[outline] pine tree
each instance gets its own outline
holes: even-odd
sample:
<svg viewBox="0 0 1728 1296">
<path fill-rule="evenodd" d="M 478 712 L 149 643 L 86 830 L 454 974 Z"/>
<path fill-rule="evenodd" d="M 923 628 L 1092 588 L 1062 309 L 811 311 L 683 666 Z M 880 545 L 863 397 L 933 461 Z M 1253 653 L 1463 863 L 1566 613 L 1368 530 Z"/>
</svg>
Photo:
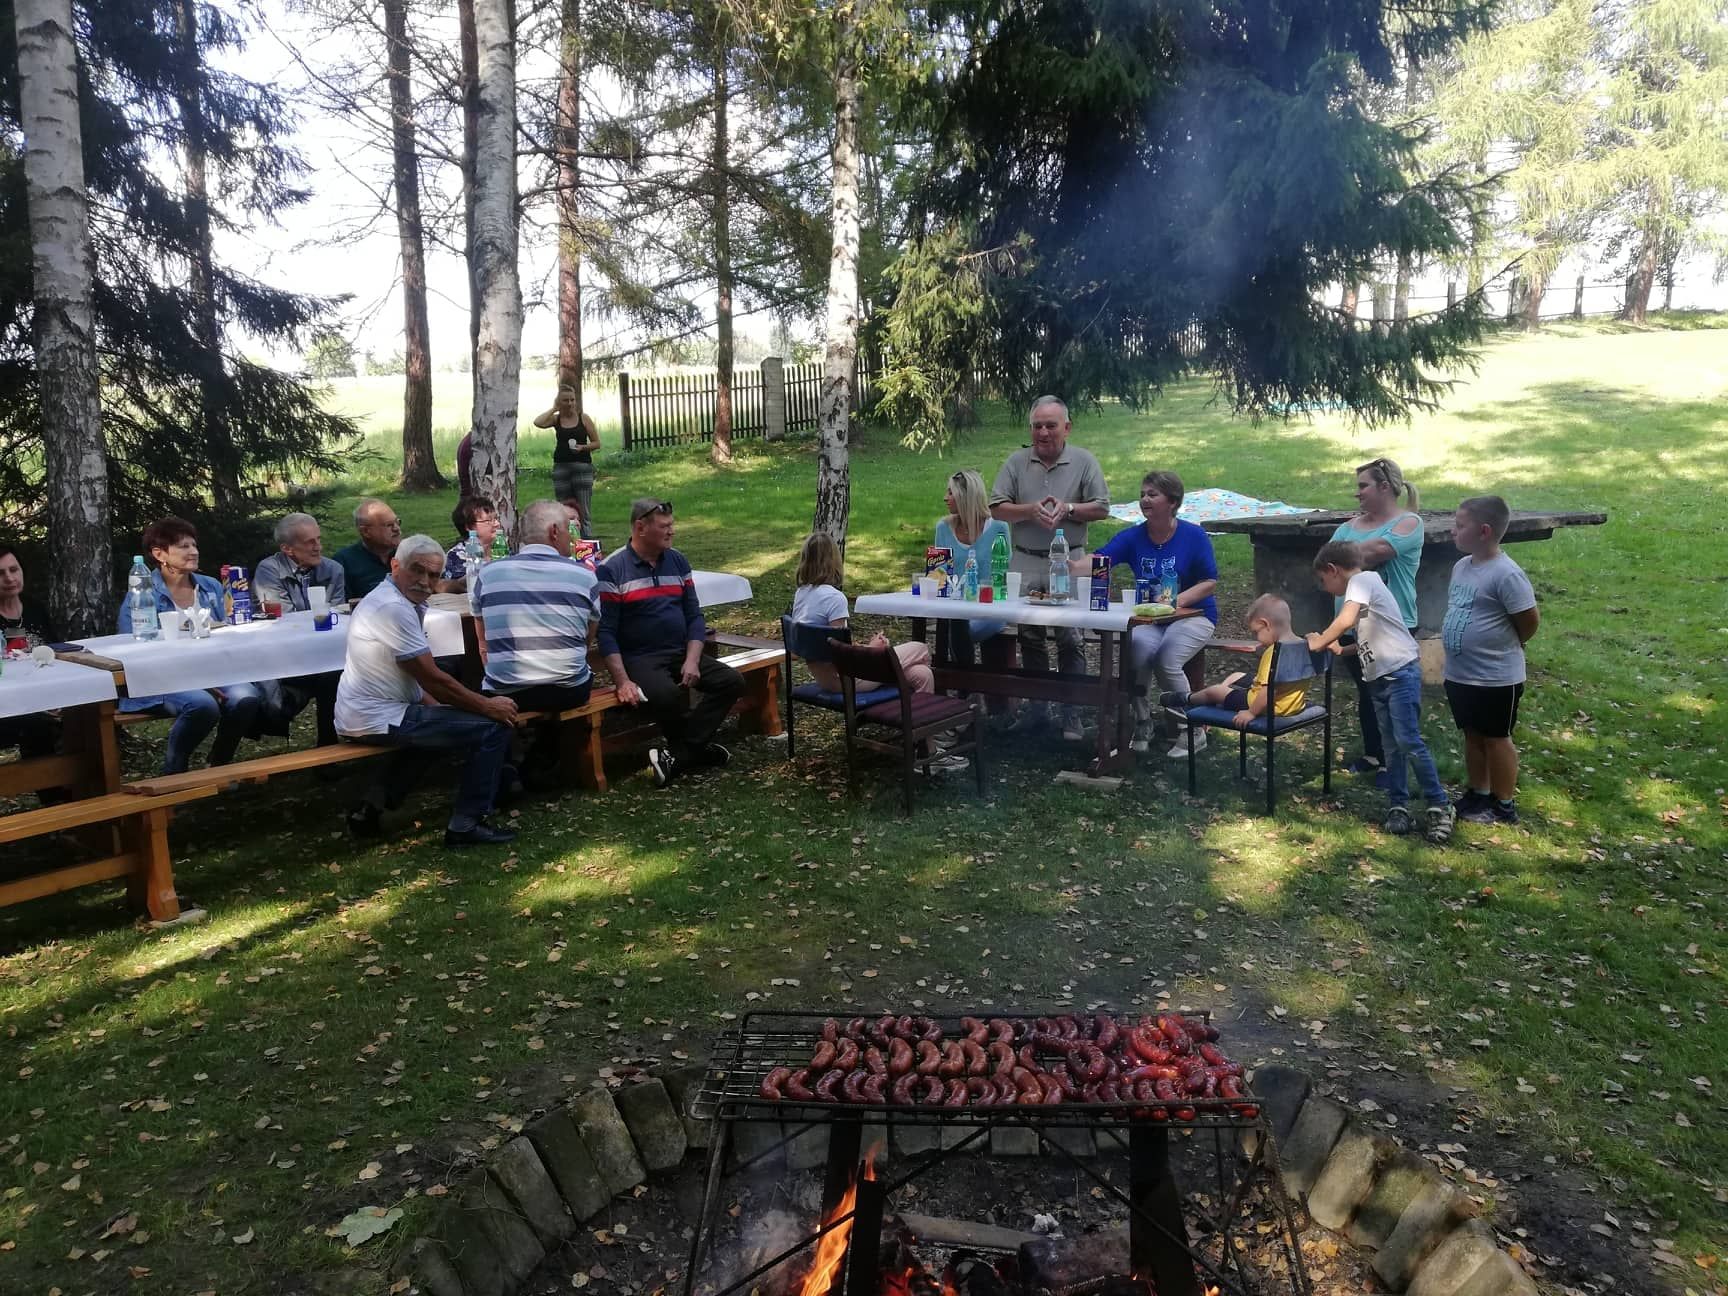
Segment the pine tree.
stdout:
<svg viewBox="0 0 1728 1296">
<path fill-rule="evenodd" d="M 132 554 L 142 524 L 170 512 L 197 520 L 211 557 L 251 562 L 269 543 L 253 518 L 266 504 L 247 493 L 227 511 L 214 508 L 215 466 L 195 430 L 218 418 L 230 428 L 241 486 L 337 467 L 354 426 L 323 411 L 303 381 L 250 359 L 239 349 L 242 336 L 299 347 L 328 310 L 328 303 L 268 286 L 217 260 L 209 265 L 208 299 L 215 309 L 222 353 L 216 365 L 198 325 L 200 304 L 191 269 L 200 244 L 195 212 L 161 177 L 161 156 L 187 148 L 182 108 L 191 95 L 199 106 L 204 157 L 212 178 L 208 215 L 212 224 L 266 218 L 299 199 L 299 162 L 283 143 L 289 112 L 277 92 L 217 67 L 215 52 L 238 47 L 244 35 L 237 23 L 208 5 L 197 8 L 203 55 L 193 66 L 175 40 L 177 0 L 106 0 L 75 5 L 86 182 L 92 198 L 91 227 L 95 271 L 94 318 L 103 382 L 102 422 L 111 494 L 108 521 L 123 553 Z M 27 258 L 0 258 L 0 508 L 22 534 L 39 533 L 44 522 L 37 370 L 27 343 L 32 319 L 32 272 Z M 0 149 L 0 242 L 27 246 L 20 157 Z M 15 137 L 18 63 L 15 46 L 0 51 L 0 136 Z M 14 29 L 12 0 L 0 0 L 0 33 Z M 86 611 L 105 622 L 113 615 L 111 597 Z"/>
<path fill-rule="evenodd" d="M 1480 300 L 1378 332 L 1358 329 L 1322 300 L 1329 285 L 1370 279 L 1379 260 L 1455 255 L 1475 196 L 1454 174 L 1416 178 L 1417 130 L 1374 122 L 1363 111 L 1353 78 L 1391 86 L 1401 62 L 1430 60 L 1487 20 L 1488 5 L 1468 0 L 1398 10 L 1369 0 L 1322 6 L 1291 0 L 1249 6 L 1088 0 L 996 0 L 934 6 L 933 20 L 965 35 L 949 70 L 931 81 L 927 109 L 937 152 L 917 206 L 925 215 L 895 274 L 898 293 L 885 324 L 884 408 L 917 443 L 947 438 L 944 404 L 956 376 L 981 361 L 1014 399 L 1052 391 L 1077 404 L 1109 396 L 1140 405 L 1168 380 L 1192 371 L 1211 373 L 1232 408 L 1258 416 L 1312 401 L 1342 401 L 1370 423 L 1401 416 L 1445 391 L 1437 370 L 1466 360 L 1480 325 Z M 1197 350 L 1181 340 L 1192 327 L 1201 340 Z"/>
</svg>

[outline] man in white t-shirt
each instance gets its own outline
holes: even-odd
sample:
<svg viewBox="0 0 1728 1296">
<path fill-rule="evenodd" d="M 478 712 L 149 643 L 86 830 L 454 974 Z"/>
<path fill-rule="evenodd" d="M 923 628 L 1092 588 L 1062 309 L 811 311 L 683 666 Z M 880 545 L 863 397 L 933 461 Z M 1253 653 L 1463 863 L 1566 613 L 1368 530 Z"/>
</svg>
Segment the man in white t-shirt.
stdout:
<svg viewBox="0 0 1728 1296">
<path fill-rule="evenodd" d="M 1443 845 L 1451 836 L 1457 815 L 1420 731 L 1421 672 L 1418 647 L 1391 592 L 1377 572 L 1363 570 L 1360 546 L 1352 541 L 1330 541 L 1321 548 L 1313 563 L 1318 580 L 1327 593 L 1343 600 L 1337 617 L 1325 631 L 1306 636 L 1311 651 L 1329 648 L 1340 654 L 1339 637 L 1354 630 L 1363 675 L 1379 721 L 1386 757 L 1387 787 L 1390 807 L 1382 828 L 1395 835 L 1408 834 L 1414 827 L 1408 807 L 1408 767 L 1414 763 L 1421 791 L 1428 802 L 1423 833 L 1430 842 Z"/>
<path fill-rule="evenodd" d="M 381 812 L 400 803 L 414 784 L 418 763 L 415 754 L 428 748 L 466 752 L 462 776 L 444 840 L 451 847 L 508 843 L 516 835 L 486 822 L 495 804 L 517 714 L 516 704 L 507 697 L 488 697 L 470 691 L 436 665 L 423 626 L 425 604 L 442 575 L 445 549 L 429 536 L 415 535 L 400 542 L 390 563 L 390 575 L 365 596 L 349 618 L 345 668 L 336 694 L 335 720 L 338 733 L 352 741 L 403 748 L 369 790 L 362 805 L 348 816 L 349 829 L 358 837 L 378 836 Z"/>
</svg>

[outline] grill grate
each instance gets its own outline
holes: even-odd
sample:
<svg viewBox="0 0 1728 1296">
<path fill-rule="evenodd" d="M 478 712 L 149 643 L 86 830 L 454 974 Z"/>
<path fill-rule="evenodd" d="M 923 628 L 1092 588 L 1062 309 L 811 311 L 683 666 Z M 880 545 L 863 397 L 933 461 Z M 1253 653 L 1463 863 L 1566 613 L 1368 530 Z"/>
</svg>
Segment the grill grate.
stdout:
<svg viewBox="0 0 1728 1296">
<path fill-rule="evenodd" d="M 822 1122 L 845 1119 L 891 1124 L 1023 1124 L 1041 1127 L 1122 1127 L 1145 1123 L 1146 1101 L 947 1107 L 940 1105 L 840 1104 L 760 1097 L 760 1082 L 776 1067 L 805 1067 L 830 1013 L 806 1011 L 746 1013 L 735 1028 L 717 1038 L 702 1089 L 692 1102 L 692 1115 L 701 1120 Z M 1246 1103 L 1261 1109 L 1244 1081 L 1243 1098 L 1224 1099 L 1184 1098 L 1181 1106 L 1195 1110 L 1193 1120 L 1178 1119 L 1173 1112 L 1158 1127 L 1177 1129 L 1264 1129 L 1263 1117 L 1242 1115 L 1233 1109 Z M 981 1013 L 931 1017 L 951 1040 L 963 1037 L 960 1015 L 1030 1023 L 1036 1019 L 1029 1014 Z M 1210 1021 L 1209 1011 L 1182 1009 L 1180 1016 Z"/>
</svg>

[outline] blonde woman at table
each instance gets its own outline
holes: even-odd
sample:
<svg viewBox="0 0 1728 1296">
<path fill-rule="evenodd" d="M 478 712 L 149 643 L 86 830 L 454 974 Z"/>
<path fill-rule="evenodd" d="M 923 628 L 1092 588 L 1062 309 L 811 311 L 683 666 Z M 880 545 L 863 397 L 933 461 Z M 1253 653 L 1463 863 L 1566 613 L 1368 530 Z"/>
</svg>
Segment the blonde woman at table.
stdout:
<svg viewBox="0 0 1728 1296">
<path fill-rule="evenodd" d="M 843 561 L 836 543 L 825 533 L 811 533 L 801 545 L 791 619 L 799 625 L 845 629 L 849 623 L 849 603 L 841 588 Z M 892 646 L 915 693 L 933 694 L 934 684 L 930 648 L 924 643 L 915 641 Z M 805 660 L 813 679 L 825 692 L 842 693 L 840 676 L 830 661 Z M 968 768 L 967 758 L 955 756 L 933 760 L 929 767 L 936 770 L 956 770 Z M 855 691 L 863 693 L 890 687 L 886 682 L 855 680 Z M 873 649 L 889 648 L 891 643 L 879 633 L 866 645 Z"/>
<path fill-rule="evenodd" d="M 184 773 L 196 748 L 213 729 L 217 733 L 207 762 L 214 767 L 232 762 L 240 740 L 252 733 L 264 695 L 257 684 L 236 684 L 213 690 L 196 690 L 123 699 L 119 704 L 121 712 L 141 712 L 174 717 L 160 773 Z M 225 602 L 222 587 L 215 578 L 197 572 L 200 557 L 196 527 L 181 518 L 167 517 L 149 525 L 142 535 L 142 546 L 156 565 L 151 576 L 159 615 L 200 606 L 209 612 L 213 624 L 225 623 Z M 122 598 L 118 616 L 118 631 L 128 634 L 132 628 L 130 603 Z"/>
<path fill-rule="evenodd" d="M 936 522 L 934 544 L 949 549 L 955 572 L 963 575 L 968 559 L 976 561 L 981 586 L 991 581 L 992 548 L 998 536 L 1009 542 L 1009 524 L 990 516 L 987 491 L 980 473 L 969 469 L 956 472 L 948 479 L 945 501 L 949 514 Z M 1000 621 L 976 619 L 949 622 L 949 656 L 957 666 L 973 666 L 976 645 L 1008 628 Z"/>
</svg>

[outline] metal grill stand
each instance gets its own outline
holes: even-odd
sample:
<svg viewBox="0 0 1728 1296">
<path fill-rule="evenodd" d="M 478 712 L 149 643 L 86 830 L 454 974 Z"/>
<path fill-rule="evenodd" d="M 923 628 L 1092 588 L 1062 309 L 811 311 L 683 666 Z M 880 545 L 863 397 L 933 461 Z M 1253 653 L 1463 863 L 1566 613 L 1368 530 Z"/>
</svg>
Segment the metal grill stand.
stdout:
<svg viewBox="0 0 1728 1296">
<path fill-rule="evenodd" d="M 1243 1116 L 1237 1110 L 1245 1100 L 1184 1100 L 1196 1110 L 1192 1120 L 1152 1121 L 1143 1102 L 949 1108 L 926 1106 L 853 1106 L 761 1099 L 757 1087 L 770 1069 L 805 1057 L 826 1015 L 814 1013 L 746 1014 L 736 1033 L 720 1041 L 711 1072 L 693 1114 L 713 1121 L 705 1195 L 686 1274 L 684 1296 L 732 1296 L 815 1244 L 828 1231 L 852 1220 L 848 1252 L 827 1296 L 881 1296 L 880 1243 L 883 1220 L 893 1193 L 1004 1126 L 1032 1129 L 1042 1155 L 1061 1158 L 1128 1209 L 1130 1267 L 1159 1296 L 1202 1296 L 1208 1286 L 1227 1296 L 1312 1296 L 1297 1240 L 1294 1214 L 1268 1156 L 1272 1142 L 1263 1115 Z M 698 1286 L 718 1222 L 727 1155 L 741 1126 L 783 1122 L 783 1137 L 736 1166 L 733 1174 L 746 1172 L 812 1129 L 826 1125 L 830 1141 L 824 1171 L 820 1224 L 804 1238 L 722 1287 Z M 874 1126 L 921 1125 L 968 1129 L 966 1134 L 893 1177 L 865 1178 L 862 1160 L 864 1122 Z M 1189 1207 L 1198 1238 L 1191 1244 L 1171 1157 L 1173 1138 L 1192 1151 L 1209 1143 L 1213 1195 L 1208 1209 L 1196 1198 Z M 1125 1193 L 1048 1133 L 1063 1129 L 1087 1128 L 1128 1154 L 1129 1192 Z M 1259 1221 L 1275 1224 L 1286 1276 L 1273 1278 L 1250 1260 L 1246 1224 L 1257 1208 Z M 858 1190 L 850 1215 L 830 1219 L 855 1182 Z M 941 1019 L 945 1029 L 957 1029 L 957 1019 Z"/>
</svg>

